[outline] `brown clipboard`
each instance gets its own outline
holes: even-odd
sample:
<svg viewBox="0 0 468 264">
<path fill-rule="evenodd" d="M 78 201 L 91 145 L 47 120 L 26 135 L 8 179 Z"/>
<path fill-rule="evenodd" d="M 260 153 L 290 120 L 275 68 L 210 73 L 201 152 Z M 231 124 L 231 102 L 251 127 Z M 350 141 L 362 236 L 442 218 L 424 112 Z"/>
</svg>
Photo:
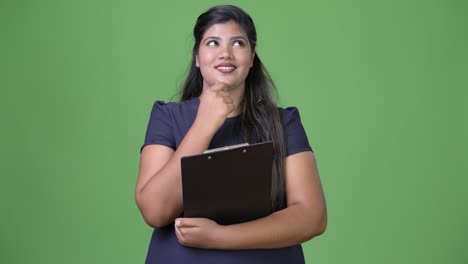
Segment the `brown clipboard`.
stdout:
<svg viewBox="0 0 468 264">
<path fill-rule="evenodd" d="M 271 141 L 244 146 L 225 149 L 181 158 L 184 217 L 199 217 L 208 218 L 215 221 L 219 224 L 226 225 L 249 221 L 269 215 L 272 211 L 271 189 L 273 158 L 273 145 Z"/>
</svg>

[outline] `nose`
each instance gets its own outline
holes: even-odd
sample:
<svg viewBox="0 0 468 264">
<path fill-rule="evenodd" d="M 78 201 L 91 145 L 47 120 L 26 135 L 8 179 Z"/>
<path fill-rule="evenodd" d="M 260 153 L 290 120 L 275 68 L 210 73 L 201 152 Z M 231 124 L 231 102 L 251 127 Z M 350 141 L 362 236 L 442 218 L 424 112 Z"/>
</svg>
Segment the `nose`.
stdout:
<svg viewBox="0 0 468 264">
<path fill-rule="evenodd" d="M 223 45 L 222 47 L 221 45 L 220 55 L 220 59 L 232 59 L 233 54 L 232 53 L 232 47 L 229 45 Z"/>
</svg>

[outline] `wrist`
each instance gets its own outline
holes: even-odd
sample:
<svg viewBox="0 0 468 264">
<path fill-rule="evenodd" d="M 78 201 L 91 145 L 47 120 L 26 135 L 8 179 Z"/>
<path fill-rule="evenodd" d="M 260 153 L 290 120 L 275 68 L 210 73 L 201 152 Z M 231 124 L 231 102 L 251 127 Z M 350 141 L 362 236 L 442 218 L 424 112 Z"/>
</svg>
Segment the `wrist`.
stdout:
<svg viewBox="0 0 468 264">
<path fill-rule="evenodd" d="M 227 236 L 228 226 L 220 225 L 219 224 L 215 230 L 214 230 L 213 234 L 214 248 L 222 250 L 226 250 L 230 249 L 229 242 L 230 239 L 228 235 Z"/>
<path fill-rule="evenodd" d="M 218 128 L 208 125 L 207 122 L 204 122 L 198 118 L 197 117 L 192 125 L 191 130 L 193 129 L 197 134 L 209 137 L 211 142 L 211 139 L 214 135 L 217 132 Z"/>
</svg>

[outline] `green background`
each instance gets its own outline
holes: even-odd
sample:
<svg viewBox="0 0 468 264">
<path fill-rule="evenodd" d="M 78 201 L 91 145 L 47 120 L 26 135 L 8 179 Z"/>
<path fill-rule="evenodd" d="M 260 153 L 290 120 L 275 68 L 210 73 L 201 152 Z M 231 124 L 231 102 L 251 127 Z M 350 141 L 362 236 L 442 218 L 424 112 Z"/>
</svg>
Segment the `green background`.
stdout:
<svg viewBox="0 0 468 264">
<path fill-rule="evenodd" d="M 326 233 L 302 245 L 308 263 L 468 263 L 467 127 L 468 49 L 468 2 L 460 0 L 396 1 L 365 0 L 349 1 L 233 1 L 253 16 L 259 35 L 258 52 L 278 86 L 282 106 L 298 106 L 311 144 L 315 150 L 326 196 L 329 213 L 329 224 Z M 226 2 L 214 1 L 96 1 L 13 1 L 1 0 L 0 5 L 1 164 L 0 191 L 0 263 L 143 263 L 152 231 L 142 220 L 134 201 L 133 193 L 138 171 L 139 154 L 152 104 L 156 99 L 170 101 L 186 72 L 192 45 L 191 31 L 197 16 L 212 5 Z"/>
</svg>

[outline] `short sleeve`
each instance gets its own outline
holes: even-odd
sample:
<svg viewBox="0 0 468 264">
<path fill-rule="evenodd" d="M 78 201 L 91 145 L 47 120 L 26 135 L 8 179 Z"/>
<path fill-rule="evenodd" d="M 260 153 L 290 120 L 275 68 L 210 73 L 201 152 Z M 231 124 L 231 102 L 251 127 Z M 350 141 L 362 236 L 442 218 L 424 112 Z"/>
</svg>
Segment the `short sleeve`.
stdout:
<svg viewBox="0 0 468 264">
<path fill-rule="evenodd" d="M 153 106 L 150 116 L 144 142 L 140 150 L 141 152 L 144 147 L 148 145 L 157 144 L 166 146 L 175 150 L 176 148 L 172 132 L 172 119 L 170 114 L 170 110 L 168 106 L 165 102 L 160 101 L 156 101 Z"/>
<path fill-rule="evenodd" d="M 304 128 L 301 122 L 299 111 L 296 107 L 288 107 L 288 108 L 281 110 L 282 122 L 284 127 L 285 133 L 286 142 L 287 150 L 287 156 L 295 154 L 300 152 L 307 151 L 313 151 L 310 145 Z"/>
</svg>

